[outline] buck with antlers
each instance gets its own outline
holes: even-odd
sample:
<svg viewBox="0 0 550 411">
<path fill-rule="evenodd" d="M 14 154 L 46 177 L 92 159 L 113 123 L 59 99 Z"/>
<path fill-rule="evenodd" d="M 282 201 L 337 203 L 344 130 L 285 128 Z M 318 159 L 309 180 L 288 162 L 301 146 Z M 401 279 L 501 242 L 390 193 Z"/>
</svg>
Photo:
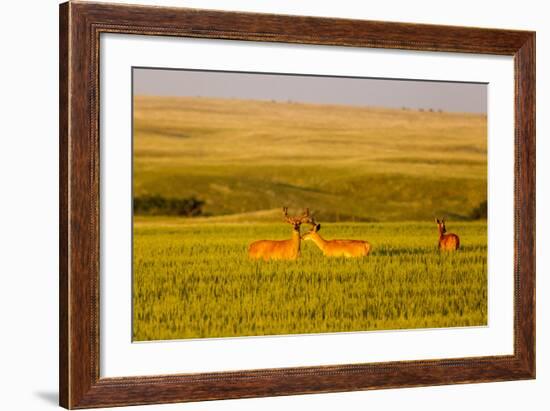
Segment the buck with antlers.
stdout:
<svg viewBox="0 0 550 411">
<path fill-rule="evenodd" d="M 272 259 L 277 259 L 292 260 L 297 259 L 300 255 L 300 248 L 301 238 L 300 227 L 302 223 L 310 222 L 309 209 L 305 209 L 304 213 L 300 216 L 296 217 L 290 217 L 288 214 L 288 207 L 283 207 L 284 221 L 292 225 L 293 229 L 291 239 L 287 240 L 262 240 L 253 242 L 249 247 L 248 252 L 249 257 L 255 259 L 262 259 L 266 261 Z"/>
<path fill-rule="evenodd" d="M 436 218 L 436 224 L 438 225 L 439 237 L 439 241 L 438 246 L 440 250 L 453 251 L 459 249 L 460 245 L 460 240 L 457 234 L 451 233 L 446 234 L 445 220 L 440 220 Z"/>
<path fill-rule="evenodd" d="M 359 240 L 324 240 L 318 233 L 321 227 L 321 225 L 314 222 L 315 221 L 311 218 L 309 222 L 312 226 L 311 230 L 302 236 L 303 240 L 313 241 L 326 257 L 363 257 L 368 255 L 371 249 L 371 245 L 367 241 Z"/>
</svg>

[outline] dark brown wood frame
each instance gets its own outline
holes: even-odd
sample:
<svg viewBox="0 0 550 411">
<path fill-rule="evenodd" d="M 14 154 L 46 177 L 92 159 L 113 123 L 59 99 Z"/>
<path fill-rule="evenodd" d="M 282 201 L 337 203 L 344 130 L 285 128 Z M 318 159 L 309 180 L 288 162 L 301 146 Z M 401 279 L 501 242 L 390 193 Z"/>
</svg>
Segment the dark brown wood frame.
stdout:
<svg viewBox="0 0 550 411">
<path fill-rule="evenodd" d="M 60 5 L 60 373 L 60 405 L 69 408 L 83 408 L 330 392 L 418 386 L 530 379 L 535 377 L 535 32 L 274 15 L 210 11 L 189 9 L 70 2 Z M 110 33 L 278 42 L 431 51 L 493 54 L 513 56 L 515 64 L 515 237 L 514 355 L 505 356 L 292 368 L 140 377 L 100 378 L 99 367 L 99 93 L 99 50 L 101 33 Z"/>
</svg>

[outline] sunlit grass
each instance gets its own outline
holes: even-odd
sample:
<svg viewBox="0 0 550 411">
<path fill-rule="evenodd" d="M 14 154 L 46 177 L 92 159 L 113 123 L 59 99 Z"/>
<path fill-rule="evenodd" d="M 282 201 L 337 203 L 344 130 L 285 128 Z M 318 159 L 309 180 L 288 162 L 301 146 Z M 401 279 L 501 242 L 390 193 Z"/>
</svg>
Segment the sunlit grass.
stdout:
<svg viewBox="0 0 550 411">
<path fill-rule="evenodd" d="M 323 224 L 322 233 L 328 238 L 357 238 L 369 240 L 373 247 L 372 255 L 362 259 L 326 259 L 311 242 L 302 242 L 302 258 L 296 261 L 257 262 L 247 259 L 247 246 L 253 240 L 266 238 L 283 239 L 289 237 L 289 228 L 284 224 L 220 224 L 196 223 L 174 218 L 141 218 L 136 220 L 134 242 L 134 340 L 147 340 L 308 333 L 485 325 L 487 321 L 486 222 L 472 222 L 452 224 L 448 227 L 461 236 L 463 248 L 457 253 L 440 253 L 437 249 L 437 231 L 434 223 L 355 223 Z"/>
</svg>

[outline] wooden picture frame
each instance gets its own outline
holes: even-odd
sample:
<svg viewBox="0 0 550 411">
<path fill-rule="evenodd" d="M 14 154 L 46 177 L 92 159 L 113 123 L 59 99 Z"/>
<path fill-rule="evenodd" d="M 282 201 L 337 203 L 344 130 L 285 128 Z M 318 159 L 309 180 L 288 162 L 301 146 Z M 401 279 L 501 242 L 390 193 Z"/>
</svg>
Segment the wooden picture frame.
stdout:
<svg viewBox="0 0 550 411">
<path fill-rule="evenodd" d="M 70 2 L 60 5 L 60 348 L 60 405 L 67 408 L 83 408 L 330 392 L 528 379 L 535 378 L 535 32 L 305 17 L 211 11 L 188 9 Z M 513 56 L 515 67 L 515 124 L 514 355 L 503 356 L 290 368 L 144 377 L 100 378 L 99 365 L 100 340 L 99 334 L 99 51 L 101 33 L 109 33 L 258 41 L 446 52 L 477 53 Z"/>
</svg>

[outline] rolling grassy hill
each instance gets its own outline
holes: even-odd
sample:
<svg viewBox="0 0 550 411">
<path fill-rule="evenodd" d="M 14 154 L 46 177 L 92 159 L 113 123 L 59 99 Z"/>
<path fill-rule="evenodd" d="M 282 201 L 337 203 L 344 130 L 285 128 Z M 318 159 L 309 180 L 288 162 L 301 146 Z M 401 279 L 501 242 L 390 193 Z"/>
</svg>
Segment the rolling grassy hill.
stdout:
<svg viewBox="0 0 550 411">
<path fill-rule="evenodd" d="M 457 219 L 467 219 L 471 210 L 486 199 L 487 159 L 486 117 L 482 115 L 371 108 L 225 99 L 136 96 L 134 102 L 134 191 L 136 196 L 157 195 L 175 198 L 196 197 L 205 201 L 204 214 L 216 216 L 251 213 L 253 219 L 263 216 L 268 220 L 280 219 L 278 212 L 253 213 L 262 210 L 278 210 L 284 205 L 296 208 L 311 207 L 319 218 L 326 221 L 383 221 L 432 219 L 435 214 Z"/>
</svg>

